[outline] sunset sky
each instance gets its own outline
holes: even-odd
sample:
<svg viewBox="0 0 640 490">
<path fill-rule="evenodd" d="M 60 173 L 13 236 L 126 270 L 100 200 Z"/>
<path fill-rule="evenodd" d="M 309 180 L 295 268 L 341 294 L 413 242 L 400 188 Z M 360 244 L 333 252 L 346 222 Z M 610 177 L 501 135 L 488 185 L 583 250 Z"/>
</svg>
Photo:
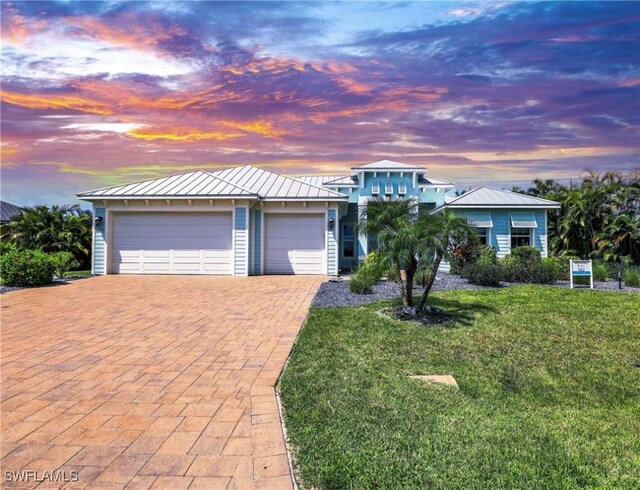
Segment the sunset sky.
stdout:
<svg viewBox="0 0 640 490">
<path fill-rule="evenodd" d="M 390 2 L 386 3 L 282 2 L 2 2 L 2 199 L 18 204 L 75 203 L 76 191 L 198 169 L 213 169 L 242 164 L 254 164 L 290 174 L 315 173 L 344 174 L 353 166 L 386 158 L 426 166 L 433 177 L 452 180 L 464 186 L 489 183 L 500 186 L 520 185 L 536 178 L 577 178 L 585 168 L 622 171 L 637 167 L 640 161 L 640 2 Z"/>
</svg>

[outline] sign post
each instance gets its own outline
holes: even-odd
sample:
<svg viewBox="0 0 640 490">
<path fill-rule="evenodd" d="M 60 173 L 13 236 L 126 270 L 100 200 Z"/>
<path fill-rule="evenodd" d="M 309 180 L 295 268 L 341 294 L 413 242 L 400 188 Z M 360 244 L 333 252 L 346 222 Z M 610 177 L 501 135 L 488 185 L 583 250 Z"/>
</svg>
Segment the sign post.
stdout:
<svg viewBox="0 0 640 490">
<path fill-rule="evenodd" d="M 570 288 L 574 289 L 574 276 L 590 276 L 590 288 L 593 289 L 594 287 L 593 283 L 592 260 L 570 260 Z"/>
</svg>

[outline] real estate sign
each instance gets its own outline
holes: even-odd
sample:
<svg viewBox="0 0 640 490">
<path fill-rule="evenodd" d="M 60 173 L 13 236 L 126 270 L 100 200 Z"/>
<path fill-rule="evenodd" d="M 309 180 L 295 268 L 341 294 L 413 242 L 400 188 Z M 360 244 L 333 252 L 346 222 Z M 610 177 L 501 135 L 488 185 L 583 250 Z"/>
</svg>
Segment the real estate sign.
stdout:
<svg viewBox="0 0 640 490">
<path fill-rule="evenodd" d="M 590 288 L 593 289 L 593 281 L 592 260 L 570 260 L 570 287 L 573 288 L 574 286 L 574 276 L 586 276 L 590 277 Z"/>
</svg>

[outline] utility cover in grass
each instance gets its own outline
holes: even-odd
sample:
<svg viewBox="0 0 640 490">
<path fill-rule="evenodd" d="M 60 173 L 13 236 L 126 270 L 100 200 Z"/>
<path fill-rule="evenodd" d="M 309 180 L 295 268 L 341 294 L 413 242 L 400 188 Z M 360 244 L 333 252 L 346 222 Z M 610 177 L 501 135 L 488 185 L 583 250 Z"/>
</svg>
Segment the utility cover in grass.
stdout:
<svg viewBox="0 0 640 490">
<path fill-rule="evenodd" d="M 438 384 L 451 386 L 455 388 L 455 389 L 459 389 L 458 385 L 455 378 L 451 375 L 411 375 L 410 377 L 413 379 L 418 379 L 426 382 L 430 384 Z"/>
</svg>

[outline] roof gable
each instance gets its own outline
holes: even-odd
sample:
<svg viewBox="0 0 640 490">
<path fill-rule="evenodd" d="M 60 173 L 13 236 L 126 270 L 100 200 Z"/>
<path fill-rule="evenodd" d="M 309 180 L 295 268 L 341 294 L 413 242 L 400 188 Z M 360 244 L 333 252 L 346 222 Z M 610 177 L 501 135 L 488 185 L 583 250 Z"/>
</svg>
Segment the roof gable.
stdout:
<svg viewBox="0 0 640 490">
<path fill-rule="evenodd" d="M 352 170 L 386 171 L 421 171 L 425 172 L 428 170 L 426 168 L 417 166 L 410 165 L 403 163 L 385 159 L 376 162 L 370 163 L 355 167 L 352 167 Z"/>
<path fill-rule="evenodd" d="M 559 203 L 552 201 L 510 191 L 484 186 L 474 189 L 445 203 L 446 207 L 526 207 L 549 208 L 556 208 L 560 207 Z"/>
</svg>

